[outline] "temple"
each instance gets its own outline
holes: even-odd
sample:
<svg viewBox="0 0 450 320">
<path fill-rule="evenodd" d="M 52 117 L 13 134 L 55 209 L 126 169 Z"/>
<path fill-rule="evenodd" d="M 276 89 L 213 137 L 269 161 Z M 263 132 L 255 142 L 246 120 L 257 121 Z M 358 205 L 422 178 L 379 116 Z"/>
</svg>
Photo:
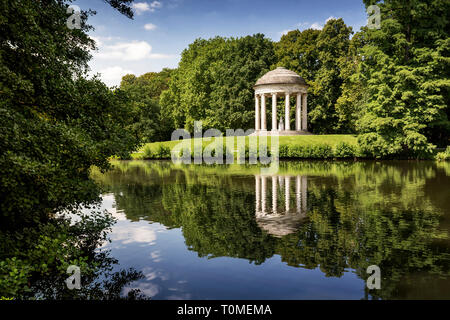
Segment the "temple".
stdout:
<svg viewBox="0 0 450 320">
<path fill-rule="evenodd" d="M 254 87 L 255 93 L 255 131 L 254 135 L 294 135 L 311 134 L 308 132 L 307 111 L 307 92 L 308 86 L 303 78 L 294 72 L 281 67 L 267 73 L 257 81 Z M 284 117 L 284 124 L 277 121 L 277 97 L 281 97 L 285 99 Z M 271 130 L 268 132 L 266 117 L 266 98 L 272 98 L 272 114 Z M 290 98 L 296 96 L 295 121 L 295 130 L 291 128 L 291 113 Z"/>
</svg>

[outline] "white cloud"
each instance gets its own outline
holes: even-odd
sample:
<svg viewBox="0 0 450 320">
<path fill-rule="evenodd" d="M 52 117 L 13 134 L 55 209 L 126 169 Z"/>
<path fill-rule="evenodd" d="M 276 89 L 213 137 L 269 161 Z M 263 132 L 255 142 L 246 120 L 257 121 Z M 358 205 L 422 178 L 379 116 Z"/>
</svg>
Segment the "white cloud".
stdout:
<svg viewBox="0 0 450 320">
<path fill-rule="evenodd" d="M 150 4 L 146 2 L 141 2 L 133 3 L 132 7 L 135 9 L 136 14 L 140 15 L 141 14 L 148 11 L 153 12 L 157 9 L 161 8 L 162 7 L 162 3 L 159 1 L 154 1 L 150 3 Z"/>
<path fill-rule="evenodd" d="M 151 23 L 148 23 L 144 25 L 144 29 L 149 31 L 154 30 L 158 27 L 157 26 Z"/>
<path fill-rule="evenodd" d="M 333 16 L 331 16 L 327 18 L 323 24 L 322 24 L 318 22 L 313 23 L 310 27 L 311 29 L 322 30 L 325 24 L 330 20 L 335 19 L 339 19 Z"/>
<path fill-rule="evenodd" d="M 160 8 L 162 7 L 162 3 L 159 1 L 153 1 L 150 5 L 150 11 L 153 12 L 156 10 L 154 9 Z"/>
<path fill-rule="evenodd" d="M 141 225 L 127 224 L 123 226 L 119 225 L 113 226 L 113 231 L 110 236 L 110 238 L 117 246 L 121 242 L 122 244 L 137 243 L 135 242 L 151 245 L 155 244 L 157 237 L 156 232 L 146 225 Z M 119 69 L 116 74 L 119 74 Z M 119 67 L 113 67 L 116 68 L 121 68 Z M 125 72 L 122 76 L 126 74 Z"/>
<path fill-rule="evenodd" d="M 132 7 L 134 8 L 136 13 L 139 15 L 143 13 L 143 12 L 150 11 L 150 7 L 148 3 L 144 2 L 136 2 L 138 3 L 133 3 Z"/>
<path fill-rule="evenodd" d="M 137 61 L 147 59 L 158 59 L 171 58 L 174 56 L 165 54 L 157 53 L 152 53 L 152 46 L 145 41 L 133 41 L 129 42 L 119 42 L 114 44 L 101 46 L 98 51 L 93 53 L 94 58 L 101 59 L 108 59 L 126 61 Z"/>
<path fill-rule="evenodd" d="M 316 22 L 314 23 L 310 26 L 310 29 L 321 30 L 323 27 L 323 25 L 319 24 L 321 23 Z"/>
<path fill-rule="evenodd" d="M 108 67 L 99 71 L 102 80 L 106 85 L 110 86 L 117 85 L 121 80 L 124 75 L 129 74 L 133 74 L 134 72 L 130 70 L 125 69 L 120 66 L 114 66 L 112 67 Z M 155 239 L 149 239 L 149 241 L 150 241 Z"/>
</svg>

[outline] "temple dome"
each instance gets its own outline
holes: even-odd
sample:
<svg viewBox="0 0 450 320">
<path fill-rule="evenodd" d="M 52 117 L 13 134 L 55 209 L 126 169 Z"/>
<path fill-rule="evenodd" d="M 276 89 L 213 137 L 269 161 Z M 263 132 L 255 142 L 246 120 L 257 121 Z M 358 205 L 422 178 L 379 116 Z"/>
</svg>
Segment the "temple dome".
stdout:
<svg viewBox="0 0 450 320">
<path fill-rule="evenodd" d="M 283 67 L 279 67 L 274 70 L 268 72 L 263 76 L 256 82 L 255 86 L 275 84 L 292 84 L 307 85 L 304 79 L 296 73 L 287 69 Z"/>
</svg>

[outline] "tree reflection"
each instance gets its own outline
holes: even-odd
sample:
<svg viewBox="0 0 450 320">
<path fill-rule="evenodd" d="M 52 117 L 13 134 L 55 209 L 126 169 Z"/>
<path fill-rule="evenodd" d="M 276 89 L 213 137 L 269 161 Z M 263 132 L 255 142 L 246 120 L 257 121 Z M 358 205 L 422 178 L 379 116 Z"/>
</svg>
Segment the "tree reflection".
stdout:
<svg viewBox="0 0 450 320">
<path fill-rule="evenodd" d="M 449 169 L 430 162 L 409 163 L 405 162 L 314 163 L 302 162 L 282 163 L 279 176 L 260 177 L 254 167 L 232 167 L 174 166 L 167 162 L 122 162 L 117 165 L 116 170 L 106 175 L 94 174 L 107 190 L 115 194 L 117 205 L 132 220 L 141 218 L 162 223 L 169 227 L 181 227 L 188 248 L 203 256 L 211 258 L 223 256 L 241 258 L 260 264 L 274 255 L 280 255 L 282 260 L 290 266 L 310 269 L 319 268 L 328 277 L 341 277 L 345 272 L 353 271 L 363 280 L 367 279 L 366 269 L 370 265 L 378 265 L 383 273 L 381 290 L 365 290 L 366 297 L 389 299 L 408 296 L 404 288 L 423 286 L 422 295 L 433 295 L 432 289 L 424 289 L 440 276 L 449 288 L 450 246 L 447 232 L 450 218 L 445 213 L 450 205 L 448 197 L 442 197 L 443 193 L 436 181 L 442 186 L 450 185 Z M 288 183 L 296 187 L 286 188 Z"/>
</svg>

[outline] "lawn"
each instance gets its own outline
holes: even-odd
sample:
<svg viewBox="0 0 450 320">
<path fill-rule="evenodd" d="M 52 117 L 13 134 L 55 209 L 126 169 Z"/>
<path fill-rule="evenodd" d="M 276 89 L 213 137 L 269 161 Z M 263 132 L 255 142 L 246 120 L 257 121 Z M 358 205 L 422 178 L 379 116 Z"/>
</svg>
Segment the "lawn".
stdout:
<svg viewBox="0 0 450 320">
<path fill-rule="evenodd" d="M 344 143 L 355 146 L 357 145 L 357 139 L 355 135 L 302 135 L 300 136 L 283 136 L 279 137 L 280 146 L 286 146 L 290 147 L 294 146 L 309 147 L 313 147 L 327 145 L 334 149 L 339 143 Z M 149 143 L 141 147 L 137 152 L 131 156 L 135 159 L 142 159 L 147 150 L 151 150 L 151 153 L 156 153 L 161 147 L 171 149 L 181 142 L 179 141 L 166 141 L 164 142 L 159 142 Z M 202 142 L 204 147 L 208 145 L 213 141 L 204 139 Z M 194 142 L 200 139 L 191 139 L 191 145 L 192 151 Z M 246 146 L 250 140 L 246 137 Z M 268 140 L 270 146 L 270 137 Z M 226 141 L 225 139 L 224 145 L 226 145 Z"/>
</svg>

